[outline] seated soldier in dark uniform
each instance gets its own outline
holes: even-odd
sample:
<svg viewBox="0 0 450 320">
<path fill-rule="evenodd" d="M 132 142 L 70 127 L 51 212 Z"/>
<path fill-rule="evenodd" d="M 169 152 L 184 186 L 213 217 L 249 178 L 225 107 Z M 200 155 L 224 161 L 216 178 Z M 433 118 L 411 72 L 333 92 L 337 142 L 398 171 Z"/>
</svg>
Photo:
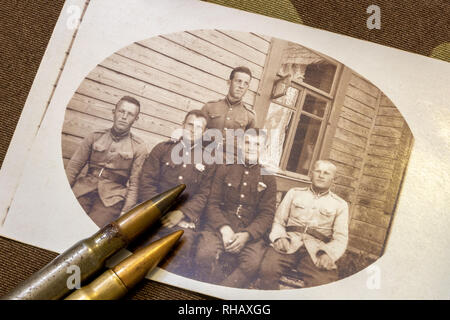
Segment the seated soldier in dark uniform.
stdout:
<svg viewBox="0 0 450 320">
<path fill-rule="evenodd" d="M 197 265 L 197 279 L 207 282 L 219 283 L 224 286 L 241 287 L 247 287 L 257 272 L 265 249 L 263 237 L 269 229 L 274 216 L 276 201 L 276 182 L 273 175 L 263 175 L 262 166 L 258 163 L 260 138 L 254 128 L 244 134 L 244 162 L 218 166 L 211 190 L 210 196 L 205 215 L 205 230 L 200 233 L 196 253 L 195 261 Z M 233 265 L 233 260 L 237 260 L 237 267 L 224 280 L 224 272 L 222 268 L 225 264 Z"/>
<path fill-rule="evenodd" d="M 161 237 L 180 229 L 184 229 L 184 235 L 180 240 L 180 244 L 169 256 L 166 269 L 172 272 L 189 277 L 191 273 L 189 265 L 191 261 L 190 254 L 196 232 L 200 226 L 202 214 L 208 198 L 215 167 L 214 165 L 207 165 L 203 163 L 202 154 L 203 150 L 202 141 L 202 136 L 205 130 L 207 121 L 206 116 L 201 110 L 191 110 L 185 117 L 183 124 L 182 137 L 176 140 L 172 139 L 160 143 L 154 147 L 143 165 L 139 188 L 139 202 L 147 200 L 166 190 L 182 183 L 187 186 L 181 197 L 181 202 L 171 211 L 166 214 L 161 220 L 163 228 L 159 229 L 156 236 Z M 197 151 L 201 151 L 198 158 Z"/>
<path fill-rule="evenodd" d="M 147 147 L 141 139 L 130 132 L 130 128 L 137 119 L 140 111 L 140 103 L 134 98 L 125 95 L 119 101 L 113 111 L 114 121 L 112 128 L 96 131 L 87 135 L 72 156 L 66 168 L 67 177 L 74 193 L 83 209 L 96 224 L 101 227 L 118 218 L 120 214 L 128 211 L 136 204 L 138 183 L 141 167 L 147 155 Z M 86 176 L 78 176 L 86 164 L 88 169 Z"/>
</svg>

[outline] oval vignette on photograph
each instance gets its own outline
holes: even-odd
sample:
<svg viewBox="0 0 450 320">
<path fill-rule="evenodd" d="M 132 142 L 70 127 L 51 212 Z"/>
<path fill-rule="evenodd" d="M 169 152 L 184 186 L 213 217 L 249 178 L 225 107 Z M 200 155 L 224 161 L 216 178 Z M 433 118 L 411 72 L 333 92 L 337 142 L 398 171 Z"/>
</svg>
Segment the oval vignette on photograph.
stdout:
<svg viewBox="0 0 450 320">
<path fill-rule="evenodd" d="M 135 249 L 179 229 L 185 230 L 180 244 L 159 267 L 180 276 L 223 286 L 259 290 L 276 290 L 312 287 L 343 279 L 366 268 L 382 256 L 389 243 L 396 207 L 414 139 L 406 122 L 392 101 L 367 79 L 333 58 L 296 43 L 253 33 L 225 30 L 192 30 L 159 36 L 133 43 L 114 53 L 96 66 L 81 83 L 67 106 L 62 132 L 62 152 L 65 170 L 74 195 L 87 215 L 101 228 L 139 203 L 183 182 L 187 186 L 182 199 L 145 238 Z"/>
</svg>

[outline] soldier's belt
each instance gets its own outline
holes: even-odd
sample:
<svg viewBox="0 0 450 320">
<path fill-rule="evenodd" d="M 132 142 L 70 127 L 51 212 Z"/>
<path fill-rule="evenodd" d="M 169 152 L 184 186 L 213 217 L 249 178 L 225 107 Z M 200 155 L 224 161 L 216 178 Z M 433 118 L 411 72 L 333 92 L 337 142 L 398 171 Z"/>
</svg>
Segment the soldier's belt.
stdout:
<svg viewBox="0 0 450 320">
<path fill-rule="evenodd" d="M 287 226 L 286 228 L 286 232 L 295 232 L 304 233 L 308 234 L 317 239 L 326 243 L 330 242 L 331 241 L 331 237 L 326 236 L 316 230 L 311 228 L 311 227 L 308 228 L 304 226 Z"/>
<path fill-rule="evenodd" d="M 109 180 L 125 186 L 127 182 L 128 178 L 121 175 L 113 172 L 105 168 L 89 168 L 88 173 L 89 174 Z"/>
</svg>

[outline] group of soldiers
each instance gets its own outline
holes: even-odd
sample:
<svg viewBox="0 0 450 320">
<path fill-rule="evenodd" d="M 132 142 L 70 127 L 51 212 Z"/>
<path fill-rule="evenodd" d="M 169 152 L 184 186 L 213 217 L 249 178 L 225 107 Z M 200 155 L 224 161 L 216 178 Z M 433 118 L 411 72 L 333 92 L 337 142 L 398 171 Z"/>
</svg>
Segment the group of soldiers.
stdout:
<svg viewBox="0 0 450 320">
<path fill-rule="evenodd" d="M 165 141 L 158 144 L 148 153 L 143 141 L 129 131 L 139 116 L 140 102 L 134 98 L 126 96 L 120 99 L 113 110 L 113 125 L 110 129 L 96 131 L 86 136 L 68 163 L 66 170 L 70 185 L 81 206 L 93 221 L 100 227 L 115 219 L 135 205 L 181 183 L 187 185 L 183 196 L 176 206 L 161 219 L 161 226 L 153 236 L 158 237 L 180 229 L 184 230 L 183 240 L 171 257 L 166 269 L 175 273 L 202 281 L 233 287 L 247 288 L 256 278 L 259 289 L 279 289 L 279 278 L 290 269 L 297 269 L 301 274 L 305 286 L 321 285 L 338 279 L 336 263 L 346 249 L 348 238 L 348 207 L 345 201 L 329 190 L 337 169 L 331 162 L 320 160 L 314 165 L 311 175 L 311 186 L 290 189 L 277 208 L 276 203 L 277 186 L 275 176 L 266 174 L 259 162 L 262 130 L 246 130 L 255 127 L 255 112 L 241 101 L 248 88 L 253 75 L 247 67 L 237 67 L 230 73 L 228 94 L 223 99 L 206 103 L 202 109 L 189 111 L 185 116 L 182 126 L 182 137 Z M 195 157 L 195 148 L 204 148 L 202 136 L 206 129 L 217 129 L 223 132 L 230 129 L 246 129 L 240 151 L 243 155 L 243 161 L 221 164 L 207 164 Z M 184 162 L 174 161 L 174 150 L 182 150 Z M 80 174 L 86 165 L 87 173 Z"/>
</svg>

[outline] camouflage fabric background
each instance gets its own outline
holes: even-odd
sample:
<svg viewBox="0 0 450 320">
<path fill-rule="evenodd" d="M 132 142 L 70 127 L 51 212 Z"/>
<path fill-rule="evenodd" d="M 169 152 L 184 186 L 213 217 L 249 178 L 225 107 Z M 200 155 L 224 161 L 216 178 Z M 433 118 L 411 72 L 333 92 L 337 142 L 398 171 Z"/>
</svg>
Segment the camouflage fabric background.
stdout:
<svg viewBox="0 0 450 320">
<path fill-rule="evenodd" d="M 354 0 L 350 1 L 326 0 L 313 1 L 303 0 L 253 0 L 249 1 L 233 0 L 205 0 L 205 1 L 285 20 L 357 38 L 450 62 L 450 0 L 404 0 L 400 1 L 382 0 Z M 369 30 L 366 25 L 366 21 L 372 15 L 365 12 L 370 5 L 376 5 L 380 8 L 381 28 Z"/>
<path fill-rule="evenodd" d="M 384 0 L 358 1 L 343 1 L 265 0 L 243 1 L 207 0 L 211 2 L 311 26 L 440 59 L 450 62 L 450 2 L 446 0 L 419 0 L 390 1 Z M 0 72 L 0 164 L 2 163 L 24 104 L 48 42 L 64 2 L 60 0 L 5 0 L 0 7 L 0 58 L 1 67 Z M 56 256 L 55 253 L 0 237 L 0 297 L 20 282 L 42 267 Z M 127 297 L 130 299 L 204 299 L 206 296 L 146 280 Z M 381 29 L 367 30 L 366 21 L 370 14 L 366 14 L 366 8 L 373 3 L 381 8 Z"/>
</svg>

